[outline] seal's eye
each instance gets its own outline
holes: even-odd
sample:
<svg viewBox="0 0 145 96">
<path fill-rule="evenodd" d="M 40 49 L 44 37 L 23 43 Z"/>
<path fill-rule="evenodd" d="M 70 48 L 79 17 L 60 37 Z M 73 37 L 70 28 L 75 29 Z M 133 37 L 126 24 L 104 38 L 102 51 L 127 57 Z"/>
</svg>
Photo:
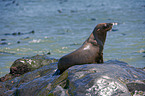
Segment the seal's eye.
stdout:
<svg viewBox="0 0 145 96">
<path fill-rule="evenodd" d="M 103 26 L 103 30 L 104 29 L 108 28 L 107 24 L 104 24 Z"/>
</svg>

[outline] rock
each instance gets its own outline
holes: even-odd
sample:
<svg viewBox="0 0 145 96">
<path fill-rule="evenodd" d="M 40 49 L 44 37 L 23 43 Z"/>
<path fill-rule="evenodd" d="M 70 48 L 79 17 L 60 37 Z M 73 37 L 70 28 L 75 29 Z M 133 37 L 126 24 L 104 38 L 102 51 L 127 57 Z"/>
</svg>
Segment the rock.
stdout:
<svg viewBox="0 0 145 96">
<path fill-rule="evenodd" d="M 120 33 L 124 36 L 127 34 L 124 33 Z"/>
<path fill-rule="evenodd" d="M 72 94 L 76 96 L 115 96 L 130 96 L 130 93 L 132 93 L 136 90 L 138 90 L 142 91 L 143 94 L 145 94 L 144 87 L 145 89 L 145 83 L 143 83 L 143 82 L 145 79 L 145 72 L 139 69 L 137 69 L 126 64 L 126 63 L 118 61 L 109 61 L 103 64 L 93 64 L 77 65 L 70 68 L 61 75 L 66 75 L 64 79 L 66 81 L 58 80 L 59 81 L 63 81 L 59 83 L 51 94 L 56 94 L 57 92 L 57 91 L 61 90 L 61 88 L 62 86 L 62 89 L 66 89 L 61 91 L 63 94 L 68 94 L 66 93 Z M 142 83 L 138 84 L 131 84 L 139 80 L 140 82 L 142 81 Z M 65 87 L 63 87 L 64 85 L 65 83 Z M 135 85 L 137 86 L 132 86 Z M 60 88 L 60 84 L 61 86 Z M 67 92 L 66 90 L 67 88 Z M 67 86 L 69 87 L 66 87 Z M 59 90 L 58 88 L 59 87 Z"/>
<path fill-rule="evenodd" d="M 47 51 L 47 55 L 50 55 L 51 54 L 50 50 L 48 53 Z"/>
<path fill-rule="evenodd" d="M 19 3 L 16 3 L 16 6 L 19 6 Z"/>
<path fill-rule="evenodd" d="M 46 89 L 44 87 L 48 85 L 55 79 L 59 77 L 57 76 L 53 76 L 52 78 L 52 75 L 55 71 L 56 67 L 57 69 L 56 64 L 58 63 L 51 63 L 49 67 L 49 65 L 46 65 L 42 67 L 31 72 L 29 72 L 19 77 L 17 77 L 13 79 L 3 82 L 0 82 L 0 96 L 1 94 L 8 95 L 16 95 L 16 96 L 20 94 L 22 95 L 20 96 L 31 96 L 33 93 L 33 96 L 36 96 L 41 90 L 41 92 Z M 43 89 L 43 90 L 40 89 L 44 88 Z M 37 89 L 37 93 L 36 91 Z M 47 87 L 46 88 L 47 90 Z M 26 93 L 23 93 L 24 92 Z"/>
<path fill-rule="evenodd" d="M 19 35 L 16 33 L 12 33 L 12 35 Z"/>
<path fill-rule="evenodd" d="M 30 34 L 32 33 L 33 35 L 35 32 L 33 29 L 32 31 L 27 34 L 31 33 Z"/>
<path fill-rule="evenodd" d="M 21 41 L 17 41 L 18 45 L 20 42 Z"/>
<path fill-rule="evenodd" d="M 62 13 L 62 10 L 56 10 L 60 13 Z"/>
<path fill-rule="evenodd" d="M 8 43 L 6 42 L 0 42 L 0 45 L 8 45 Z"/>
<path fill-rule="evenodd" d="M 45 65 L 50 65 L 48 64 L 56 62 L 59 60 L 52 58 L 50 58 L 45 55 L 36 55 L 36 56 L 21 58 L 22 59 L 18 59 L 15 61 L 14 62 L 10 68 L 10 74 L 9 72 L 10 76 L 9 77 L 7 76 L 8 74 L 1 78 L 0 77 L 0 81 L 4 82 L 5 81 L 21 75 L 30 71 L 32 71 L 41 67 Z"/>
<path fill-rule="evenodd" d="M 11 75 L 13 74 L 6 74 L 5 76 L 0 78 L 0 81 L 4 82 L 5 81 L 10 80 L 15 77 Z"/>
<path fill-rule="evenodd" d="M 96 21 L 96 18 L 91 18 L 92 21 Z"/>
<path fill-rule="evenodd" d="M 7 44 L 6 39 L 0 39 L 0 45 L 8 45 L 8 42 Z"/>
<path fill-rule="evenodd" d="M 0 54 L 5 55 L 15 55 L 15 53 L 6 52 L 4 51 L 0 51 Z"/>
<path fill-rule="evenodd" d="M 57 67 L 57 63 L 41 64 L 36 63 L 36 66 L 38 65 L 44 65 L 43 67 L 32 67 L 34 68 L 38 68 L 40 69 L 33 70 L 35 71 L 28 72 L 20 76 L 4 82 L 0 82 L 0 95 L 10 95 L 15 96 L 19 95 L 24 96 L 61 96 L 59 95 L 66 96 L 117 96 L 122 96 L 139 95 L 144 96 L 145 94 L 145 89 L 144 91 L 145 85 L 145 72 L 141 69 L 137 69 L 128 65 L 127 63 L 115 60 L 112 60 L 108 61 L 103 64 L 89 64 L 79 65 L 73 66 L 66 70 L 63 74 L 55 76 L 51 75 L 56 71 Z M 49 58 L 45 56 L 38 56 L 40 55 L 28 58 L 24 58 L 23 57 L 23 61 L 27 62 L 28 59 L 34 60 L 36 61 L 40 59 L 41 58 Z M 45 59 L 41 59 L 42 61 L 39 63 L 46 62 Z M 18 73 L 14 71 L 13 73 Z M 34 66 L 35 64 L 30 65 Z M 15 62 L 16 63 L 17 59 Z"/>
<path fill-rule="evenodd" d="M 6 41 L 6 39 L 0 39 L 0 41 Z"/>
<path fill-rule="evenodd" d="M 28 34 L 34 34 L 35 32 L 33 29 L 32 31 L 24 33 L 20 32 L 13 32 L 12 34 L 10 33 L 6 33 L 3 35 L 11 35 L 15 36 Z"/>
<path fill-rule="evenodd" d="M 11 2 L 14 3 L 15 3 L 15 1 L 15 0 Z"/>
<path fill-rule="evenodd" d="M 78 11 L 76 10 L 70 10 L 71 13 L 76 13 Z"/>
<path fill-rule="evenodd" d="M 30 37 L 26 37 L 21 40 L 26 40 L 30 39 Z"/>
<path fill-rule="evenodd" d="M 3 35 L 12 35 L 10 33 L 6 33 Z"/>
</svg>

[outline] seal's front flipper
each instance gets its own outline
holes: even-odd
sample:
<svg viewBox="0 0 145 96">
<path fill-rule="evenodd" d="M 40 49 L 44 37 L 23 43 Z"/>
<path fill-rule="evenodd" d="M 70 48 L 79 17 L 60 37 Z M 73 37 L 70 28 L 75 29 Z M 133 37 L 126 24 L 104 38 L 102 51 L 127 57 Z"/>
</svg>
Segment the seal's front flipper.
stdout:
<svg viewBox="0 0 145 96">
<path fill-rule="evenodd" d="M 56 70 L 56 71 L 52 76 L 60 75 L 61 73 L 59 69 Z"/>
</svg>

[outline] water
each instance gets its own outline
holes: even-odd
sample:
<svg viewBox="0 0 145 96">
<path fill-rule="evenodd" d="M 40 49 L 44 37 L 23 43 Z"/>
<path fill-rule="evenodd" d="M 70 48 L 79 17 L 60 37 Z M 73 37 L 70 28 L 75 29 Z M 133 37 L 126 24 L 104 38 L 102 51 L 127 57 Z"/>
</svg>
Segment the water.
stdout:
<svg viewBox="0 0 145 96">
<path fill-rule="evenodd" d="M 99 0 L 15 0 L 17 1 L 11 0 L 0 0 L 0 39 L 7 39 L 5 40 L 1 40 L 0 43 L 4 42 L 7 44 L 0 44 L 0 77 L 5 75 L 5 74 L 9 73 L 9 68 L 13 62 L 17 59 L 22 57 L 33 56 L 33 55 L 46 53 L 50 51 L 51 53 L 50 57 L 60 58 L 63 55 L 73 51 L 81 46 L 82 43 L 86 40 L 93 30 L 95 26 L 99 23 L 110 22 L 119 22 L 118 26 L 114 26 L 114 31 L 109 31 L 107 37 L 105 44 L 104 53 L 104 60 L 106 61 L 111 59 L 115 59 L 125 61 L 130 65 L 136 67 L 145 67 L 145 1 L 143 0 Z M 4 35 L 7 33 L 11 34 L 15 32 L 17 33 L 19 32 L 24 33 L 21 35 Z M 33 30 L 36 32 L 33 34 L 26 34 L 32 31 Z"/>
</svg>

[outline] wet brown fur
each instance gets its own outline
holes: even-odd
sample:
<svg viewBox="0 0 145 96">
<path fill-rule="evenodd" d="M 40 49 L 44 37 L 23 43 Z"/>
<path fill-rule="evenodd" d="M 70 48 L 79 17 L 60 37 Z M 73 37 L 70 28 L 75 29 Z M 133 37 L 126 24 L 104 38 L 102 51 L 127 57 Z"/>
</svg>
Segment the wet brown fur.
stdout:
<svg viewBox="0 0 145 96">
<path fill-rule="evenodd" d="M 83 43 L 81 47 L 74 51 L 60 58 L 58 64 L 58 69 L 60 70 L 60 74 L 70 67 L 76 65 L 86 64 L 97 63 L 103 63 L 103 52 L 104 44 L 106 39 L 107 31 L 111 30 L 113 25 L 112 23 L 102 23 L 100 24 L 99 24 L 95 27 L 93 31 L 87 40 Z M 91 47 L 85 50 L 83 49 L 87 47 L 87 46 Z"/>
</svg>

